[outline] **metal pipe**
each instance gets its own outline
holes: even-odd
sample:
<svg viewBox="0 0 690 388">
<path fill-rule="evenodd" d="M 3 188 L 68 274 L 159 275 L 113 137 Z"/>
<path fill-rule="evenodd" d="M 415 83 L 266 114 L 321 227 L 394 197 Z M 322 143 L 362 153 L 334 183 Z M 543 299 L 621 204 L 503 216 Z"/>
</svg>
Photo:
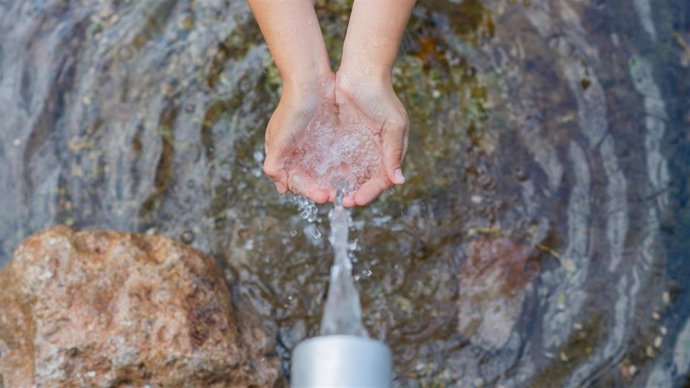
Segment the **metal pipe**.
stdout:
<svg viewBox="0 0 690 388">
<path fill-rule="evenodd" d="M 310 338 L 299 344 L 293 351 L 292 356 L 291 379 L 291 387 L 296 388 L 349 387 L 390 388 L 392 383 L 392 358 L 390 349 L 384 343 L 363 337 L 347 335 L 329 335 Z"/>
</svg>

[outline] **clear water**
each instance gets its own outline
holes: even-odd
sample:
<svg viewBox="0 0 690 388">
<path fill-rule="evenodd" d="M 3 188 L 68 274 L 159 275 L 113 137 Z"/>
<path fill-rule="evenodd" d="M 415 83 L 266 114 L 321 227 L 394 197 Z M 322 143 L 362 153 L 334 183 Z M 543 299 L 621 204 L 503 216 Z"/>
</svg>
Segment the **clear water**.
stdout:
<svg viewBox="0 0 690 388">
<path fill-rule="evenodd" d="M 287 160 L 285 165 L 292 191 L 300 192 L 300 180 L 305 178 L 299 176 L 303 172 L 309 172 L 310 177 L 319 187 L 328 187 L 336 180 L 346 179 L 354 192 L 375 173 L 375 168 L 381 165 L 381 158 L 377 135 L 361 122 L 358 117 L 351 117 L 343 111 L 337 111 L 334 107 L 325 106 L 320 108 L 316 116 L 302 134 L 295 139 L 295 149 Z"/>
<path fill-rule="evenodd" d="M 684 386 L 690 366 L 690 259 L 690 136 L 690 44 L 690 4 L 685 0 L 425 0 L 417 3 L 394 74 L 395 86 L 411 118 L 410 144 L 405 167 L 407 182 L 367 208 L 353 210 L 350 240 L 357 243 L 353 273 L 361 299 L 364 325 L 371 337 L 383 340 L 393 348 L 397 386 L 598 386 Z M 246 2 L 215 0 L 182 1 L 166 0 L 116 1 L 0 0 L 0 262 L 7 262 L 16 243 L 40 228 L 59 222 L 81 228 L 121 229 L 170 235 L 212 254 L 223 266 L 241 314 L 258 314 L 288 372 L 290 351 L 301 339 L 319 334 L 333 256 L 325 233 L 330 227 L 325 207 L 301 217 L 290 198 L 281 198 L 261 172 L 263 130 L 280 95 L 279 77 Z M 348 0 L 316 1 L 331 56 L 337 64 L 347 23 Z M 499 241 L 507 252 L 502 259 L 477 259 L 473 249 L 477 241 Z M 487 266 L 487 271 L 472 270 L 477 263 Z"/>
<path fill-rule="evenodd" d="M 352 273 L 352 264 L 348 255 L 348 239 L 350 220 L 350 211 L 342 207 L 343 190 L 339 190 L 336 201 L 330 216 L 330 226 L 331 230 L 329 240 L 333 248 L 335 258 L 331 268 L 328 294 L 324 308 L 320 331 L 321 335 L 341 334 L 367 337 L 368 335 L 362 323 L 362 314 L 359 296 Z"/>
</svg>

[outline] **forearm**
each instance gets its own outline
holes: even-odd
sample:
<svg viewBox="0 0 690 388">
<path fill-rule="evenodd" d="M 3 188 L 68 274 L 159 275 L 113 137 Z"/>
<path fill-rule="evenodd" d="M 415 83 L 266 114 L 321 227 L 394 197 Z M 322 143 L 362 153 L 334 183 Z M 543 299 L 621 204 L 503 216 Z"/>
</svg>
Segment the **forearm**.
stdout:
<svg viewBox="0 0 690 388">
<path fill-rule="evenodd" d="M 284 87 L 299 89 L 311 84 L 320 79 L 325 78 L 330 71 L 330 66 L 323 38 L 311 0 L 248 0 L 250 6 L 259 25 L 283 80 Z"/>
<path fill-rule="evenodd" d="M 369 79 L 390 80 L 392 67 L 396 59 L 403 34 L 416 0 L 355 0 L 352 11 L 343 50 L 343 57 L 340 70 L 352 75 L 359 79 Z"/>
</svg>

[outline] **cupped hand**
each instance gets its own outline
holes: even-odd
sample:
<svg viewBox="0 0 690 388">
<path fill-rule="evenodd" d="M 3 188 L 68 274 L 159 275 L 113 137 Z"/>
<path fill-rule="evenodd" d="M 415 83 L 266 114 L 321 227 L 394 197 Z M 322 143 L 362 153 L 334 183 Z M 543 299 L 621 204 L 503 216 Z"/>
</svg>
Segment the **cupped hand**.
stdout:
<svg viewBox="0 0 690 388">
<path fill-rule="evenodd" d="M 310 171 L 306 170 L 300 165 L 291 162 L 296 156 L 299 141 L 304 138 L 309 126 L 319 119 L 332 116 L 335 112 L 335 76 L 331 70 L 325 75 L 306 82 L 291 83 L 285 82 L 280 101 L 267 126 L 265 140 L 265 149 L 266 155 L 263 167 L 264 171 L 273 181 L 280 195 L 288 191 L 308 197 L 318 203 L 326 203 L 331 196 L 331 190 L 318 182 Z"/>
<path fill-rule="evenodd" d="M 363 206 L 371 202 L 385 190 L 394 185 L 402 184 L 405 180 L 402 170 L 402 163 L 406 153 L 408 142 L 408 119 L 407 112 L 395 93 L 390 78 L 380 78 L 354 77 L 345 70 L 340 69 L 336 74 L 335 97 L 341 126 L 346 128 L 362 124 L 375 134 L 378 140 L 377 152 L 381 155 L 376 165 L 371 168 L 367 175 L 367 179 L 352 192 L 345 196 L 342 204 L 347 207 Z"/>
<path fill-rule="evenodd" d="M 347 207 L 367 205 L 391 185 L 404 183 L 401 166 L 407 146 L 408 121 L 406 111 L 395 94 L 390 81 L 351 77 L 346 71 L 341 71 L 336 75 L 331 73 L 315 82 L 290 83 L 285 89 L 278 106 L 269 122 L 266 133 L 266 158 L 264 164 L 264 172 L 272 178 L 280 194 L 289 191 L 306 196 L 318 203 L 336 200 L 336 189 L 342 187 L 347 190 L 342 204 Z"/>
</svg>

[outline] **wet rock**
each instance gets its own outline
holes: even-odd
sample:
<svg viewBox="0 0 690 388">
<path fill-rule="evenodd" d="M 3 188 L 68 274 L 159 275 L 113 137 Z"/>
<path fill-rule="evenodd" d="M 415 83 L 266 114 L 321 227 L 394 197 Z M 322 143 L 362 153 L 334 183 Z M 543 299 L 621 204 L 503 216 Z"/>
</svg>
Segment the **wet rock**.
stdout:
<svg viewBox="0 0 690 388">
<path fill-rule="evenodd" d="M 269 386 L 277 379 L 278 365 L 273 353 L 274 346 L 258 324 L 243 314 L 235 314 L 230 294 L 221 275 L 216 272 L 213 260 L 204 254 L 163 237 L 114 232 L 76 232 L 64 227 L 56 227 L 35 235 L 18 246 L 12 261 L 0 274 L 0 378 L 7 387 L 145 386 L 184 387 L 191 386 L 220 387 L 258 385 Z"/>
<path fill-rule="evenodd" d="M 539 273 L 539 267 L 532 248 L 516 243 L 507 238 L 482 237 L 469 243 L 465 248 L 468 257 L 459 276 L 459 331 L 476 345 L 489 349 L 501 348 L 508 340 L 515 324 L 520 315 L 528 286 Z"/>
</svg>

